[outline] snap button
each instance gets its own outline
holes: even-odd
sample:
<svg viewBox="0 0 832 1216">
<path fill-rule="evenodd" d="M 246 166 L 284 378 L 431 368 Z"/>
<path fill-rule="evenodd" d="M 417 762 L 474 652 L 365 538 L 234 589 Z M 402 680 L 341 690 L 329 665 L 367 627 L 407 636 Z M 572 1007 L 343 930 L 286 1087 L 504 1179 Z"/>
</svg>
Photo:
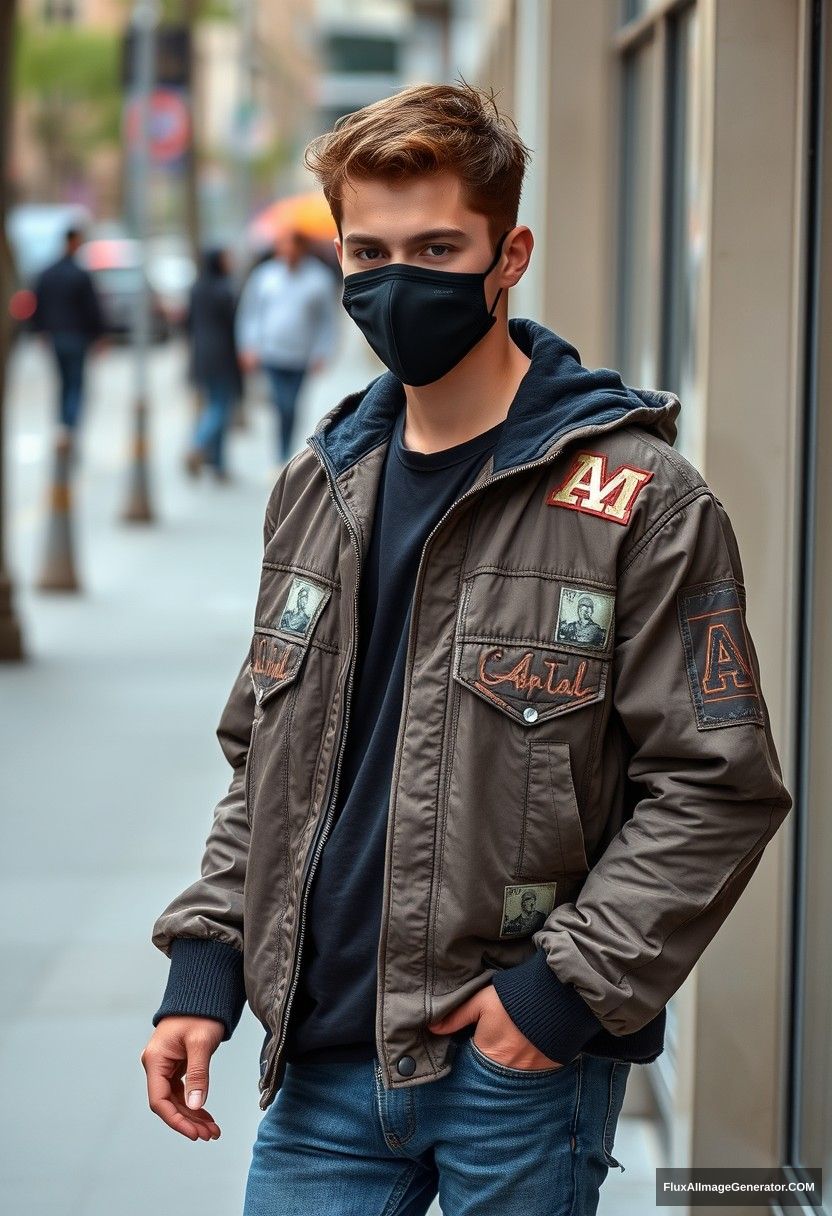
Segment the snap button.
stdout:
<svg viewBox="0 0 832 1216">
<path fill-rule="evenodd" d="M 539 715 L 537 709 L 532 706 L 527 706 L 523 712 L 524 719 L 528 722 L 532 722 L 536 721 Z"/>
<path fill-rule="evenodd" d="M 414 1058 L 406 1054 L 398 1060 L 396 1068 L 399 1074 L 405 1077 L 410 1077 L 416 1072 L 416 1062 Z"/>
</svg>

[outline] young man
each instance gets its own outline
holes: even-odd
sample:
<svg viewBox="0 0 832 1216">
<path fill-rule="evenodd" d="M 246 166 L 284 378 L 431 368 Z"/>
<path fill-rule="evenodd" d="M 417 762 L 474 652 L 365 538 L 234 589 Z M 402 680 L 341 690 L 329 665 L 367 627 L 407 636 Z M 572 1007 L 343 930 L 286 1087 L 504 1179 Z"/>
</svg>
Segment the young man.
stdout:
<svg viewBox="0 0 832 1216">
<path fill-rule="evenodd" d="M 236 334 L 243 370 L 250 371 L 261 365 L 267 376 L 278 422 L 277 457 L 279 463 L 285 463 L 291 454 L 298 398 L 308 371 L 318 371 L 333 354 L 337 302 L 332 273 L 309 251 L 307 238 L 301 232 L 289 231 L 280 235 L 275 243 L 275 256 L 266 260 L 253 270 L 243 289 L 237 314 Z"/>
<path fill-rule="evenodd" d="M 671 446 L 680 402 L 671 392 L 627 388 L 613 370 L 587 370 L 567 341 L 533 320 L 507 318 L 507 293 L 528 267 L 533 234 L 516 222 L 527 149 L 487 97 L 465 86 L 411 88 L 343 119 L 308 151 L 337 219 L 346 308 L 390 370 L 331 409 L 276 483 L 265 517 L 265 550 L 251 644 L 221 719 L 218 736 L 235 775 L 216 811 L 198 879 L 160 914 L 152 939 L 172 960 L 169 984 L 144 1056 L 153 1111 L 192 1140 L 220 1134 L 205 1106 L 211 1052 L 233 1032 L 246 997 L 267 1032 L 261 1058 L 262 1120 L 247 1185 L 245 1216 L 323 1211 L 341 1216 L 424 1212 L 437 1192 L 445 1216 L 595 1213 L 632 1064 L 654 1060 L 663 1048 L 665 1007 L 738 899 L 789 809 L 745 618 L 741 562 L 726 511 L 701 477 Z"/>
<path fill-rule="evenodd" d="M 85 366 L 90 347 L 105 335 L 106 324 L 91 276 L 77 261 L 76 254 L 83 241 L 83 232 L 73 227 L 66 232 L 64 252 L 60 258 L 42 271 L 35 286 L 36 308 L 32 322 L 34 330 L 48 337 L 52 344 L 59 381 L 58 418 L 67 434 L 74 434 L 79 424 L 83 403 Z"/>
</svg>

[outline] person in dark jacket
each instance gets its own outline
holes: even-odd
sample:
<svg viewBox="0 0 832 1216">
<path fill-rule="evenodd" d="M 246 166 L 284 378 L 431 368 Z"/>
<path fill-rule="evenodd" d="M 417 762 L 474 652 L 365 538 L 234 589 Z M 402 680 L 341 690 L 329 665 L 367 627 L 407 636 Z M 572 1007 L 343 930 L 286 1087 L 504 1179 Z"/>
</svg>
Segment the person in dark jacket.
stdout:
<svg viewBox="0 0 832 1216">
<path fill-rule="evenodd" d="M 35 331 L 49 337 L 54 351 L 59 379 L 59 417 L 63 426 L 74 432 L 79 422 L 83 401 L 85 361 L 90 347 L 106 333 L 106 325 L 91 275 L 77 261 L 75 256 L 83 238 L 80 229 L 70 228 L 66 233 L 64 254 L 41 273 L 35 285 L 36 305 L 32 323 Z"/>
<path fill-rule="evenodd" d="M 187 322 L 191 349 L 191 378 L 204 394 L 203 408 L 197 423 L 192 446 L 186 457 L 186 468 L 193 475 L 198 474 L 204 462 L 211 463 L 219 480 L 226 480 L 225 441 L 233 406 L 241 391 L 241 379 L 234 333 L 236 296 L 230 276 L 226 250 L 212 247 L 204 253 L 202 270 L 191 292 Z"/>
</svg>

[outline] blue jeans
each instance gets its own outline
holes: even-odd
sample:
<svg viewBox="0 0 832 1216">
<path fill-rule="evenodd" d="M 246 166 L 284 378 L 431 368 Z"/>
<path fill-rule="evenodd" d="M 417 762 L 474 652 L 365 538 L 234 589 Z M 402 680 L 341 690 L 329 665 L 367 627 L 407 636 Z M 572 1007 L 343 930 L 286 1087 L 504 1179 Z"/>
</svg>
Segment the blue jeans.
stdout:
<svg viewBox="0 0 832 1216">
<path fill-rule="evenodd" d="M 68 428 L 73 429 L 77 426 L 80 417 L 83 395 L 84 368 L 88 345 L 88 339 L 83 335 L 70 332 L 57 332 L 52 335 L 52 341 L 59 377 L 59 415 L 61 423 Z"/>
<path fill-rule="evenodd" d="M 265 364 L 265 370 L 269 378 L 272 397 L 278 416 L 278 461 L 283 462 L 288 461 L 292 453 L 292 440 L 295 423 L 297 401 L 306 373 L 306 368 L 296 369 L 284 368 Z"/>
<path fill-rule="evenodd" d="M 287 1065 L 282 1084 L 260 1123 L 247 1182 L 244 1216 L 414 1216 L 425 1213 L 438 1193 L 443 1216 L 595 1216 L 600 1188 L 611 1166 L 624 1168 L 611 1154 L 631 1063 L 582 1054 L 561 1068 L 529 1071 L 507 1068 L 481 1053 L 470 1036 L 459 1045 L 451 1072 L 440 1080 L 386 1091 L 377 1062 Z"/>
<path fill-rule="evenodd" d="M 194 439 L 194 446 L 203 452 L 207 461 L 215 466 L 218 471 L 225 472 L 225 439 L 235 399 L 234 386 L 228 381 L 221 378 L 210 378 L 205 386 L 205 400 L 196 428 Z"/>
</svg>

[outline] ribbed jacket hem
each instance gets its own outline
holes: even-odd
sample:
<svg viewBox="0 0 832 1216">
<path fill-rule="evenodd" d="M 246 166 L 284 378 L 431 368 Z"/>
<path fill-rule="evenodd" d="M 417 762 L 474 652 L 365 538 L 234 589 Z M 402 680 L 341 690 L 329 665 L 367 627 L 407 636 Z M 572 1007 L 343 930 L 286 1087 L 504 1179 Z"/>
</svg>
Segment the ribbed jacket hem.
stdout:
<svg viewBox="0 0 832 1216">
<path fill-rule="evenodd" d="M 571 985 L 561 982 L 548 964 L 544 950 L 538 949 L 535 954 L 521 964 L 496 973 L 492 982 L 504 1007 L 518 1029 L 542 1054 L 559 1063 L 569 1063 L 602 1027 L 600 1021 Z"/>
<path fill-rule="evenodd" d="M 164 1016 L 202 1016 L 220 1021 L 226 1026 L 223 1041 L 230 1038 L 239 1021 L 246 999 L 243 972 L 243 955 L 235 947 L 212 938 L 195 938 L 181 937 L 173 940 L 171 947 L 171 963 L 167 984 L 160 1007 L 153 1016 L 152 1022 L 155 1027 Z"/>
</svg>

